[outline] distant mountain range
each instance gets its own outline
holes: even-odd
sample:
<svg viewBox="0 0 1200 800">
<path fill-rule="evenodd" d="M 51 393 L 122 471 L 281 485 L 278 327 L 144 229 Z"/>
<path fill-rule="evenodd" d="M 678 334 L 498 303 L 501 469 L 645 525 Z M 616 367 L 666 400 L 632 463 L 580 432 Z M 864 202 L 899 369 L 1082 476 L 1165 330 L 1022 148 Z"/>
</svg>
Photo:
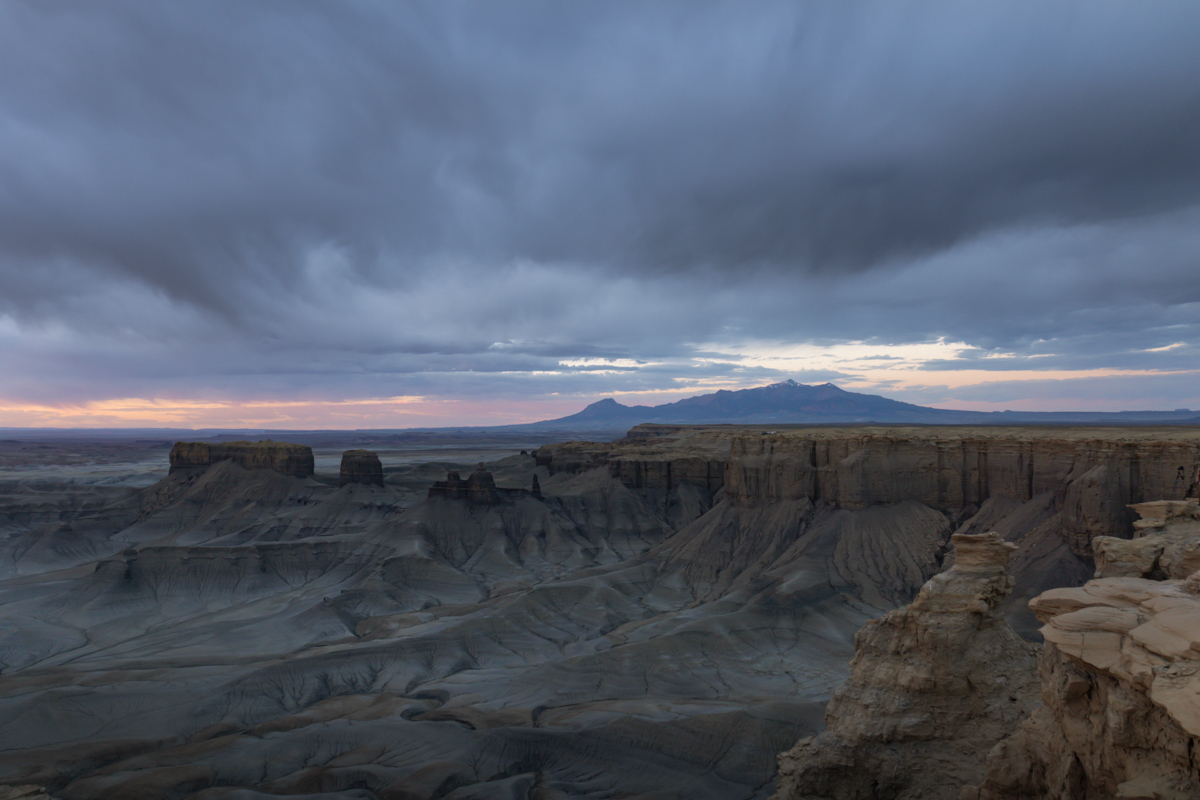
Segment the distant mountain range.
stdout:
<svg viewBox="0 0 1200 800">
<path fill-rule="evenodd" d="M 103 440 L 132 439 L 150 447 L 161 447 L 175 440 L 227 441 L 268 437 L 320 447 L 344 446 L 373 447 L 396 443 L 434 445 L 529 444 L 559 441 L 565 436 L 616 436 L 641 423 L 682 424 L 935 424 L 1002 425 L 1006 424 L 1163 425 L 1200 425 L 1200 413 L 1195 410 L 1095 412 L 983 412 L 930 408 L 873 395 L 845 391 L 832 384 L 807 385 L 788 380 L 776 384 L 736 391 L 723 390 L 656 406 L 627 406 L 608 398 L 591 404 L 576 414 L 556 419 L 517 425 L 365 430 L 223 429 L 62 429 L 0 428 L 0 446 L 34 440 Z"/>
<path fill-rule="evenodd" d="M 873 395 L 846 391 L 832 384 L 807 385 L 788 380 L 766 386 L 736 391 L 723 390 L 656 406 L 625 406 L 610 398 L 589 405 L 577 414 L 520 427 L 575 429 L 593 429 L 626 427 L 642 423 L 718 424 L 725 423 L 755 424 L 792 423 L 806 424 L 869 423 L 968 424 L 1053 423 L 1128 424 L 1194 424 L 1200 422 L 1197 412 L 1187 409 L 1168 411 L 1071 412 L 1030 412 L 1018 411 L 984 412 L 930 408 Z"/>
</svg>

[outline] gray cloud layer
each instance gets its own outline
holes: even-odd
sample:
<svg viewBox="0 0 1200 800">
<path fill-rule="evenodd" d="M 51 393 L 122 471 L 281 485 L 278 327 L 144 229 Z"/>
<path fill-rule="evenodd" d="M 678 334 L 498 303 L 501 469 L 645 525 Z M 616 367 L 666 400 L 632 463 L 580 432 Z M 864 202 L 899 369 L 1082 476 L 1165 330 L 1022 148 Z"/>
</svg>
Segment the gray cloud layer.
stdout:
<svg viewBox="0 0 1200 800">
<path fill-rule="evenodd" d="M 909 342 L 943 338 L 1024 355 L 1049 354 L 1043 368 L 1191 368 L 1200 352 L 1200 7 L 1193 3 L 517 3 L 281 3 L 11 3 L 0 6 L 0 354 L 5 397 L 33 401 L 214 392 L 238 396 L 580 392 L 663 387 L 676 377 L 731 375 L 731 364 L 690 365 L 696 346 L 756 339 Z M 556 367 L 561 359 L 593 356 L 668 363 L 618 376 Z M 968 357 L 937 366 L 993 369 L 1002 362 Z M 1164 398 L 1200 395 L 1177 379 Z M 1183 341 L 1185 347 L 1149 354 L 1143 350 Z"/>
</svg>

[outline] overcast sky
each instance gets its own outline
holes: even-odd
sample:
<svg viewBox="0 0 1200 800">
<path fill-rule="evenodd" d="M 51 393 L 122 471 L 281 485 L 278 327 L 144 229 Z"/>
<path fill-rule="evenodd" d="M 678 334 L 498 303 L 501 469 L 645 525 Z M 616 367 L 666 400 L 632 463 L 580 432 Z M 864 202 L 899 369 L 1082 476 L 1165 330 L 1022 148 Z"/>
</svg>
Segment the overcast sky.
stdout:
<svg viewBox="0 0 1200 800">
<path fill-rule="evenodd" d="M 0 3 L 0 425 L 115 425 L 371 427 L 526 421 L 568 414 L 605 395 L 643 403 L 794 378 L 941 407 L 1048 409 L 1200 408 L 1200 2 L 1175 2 L 560 2 L 61 2 Z"/>
</svg>

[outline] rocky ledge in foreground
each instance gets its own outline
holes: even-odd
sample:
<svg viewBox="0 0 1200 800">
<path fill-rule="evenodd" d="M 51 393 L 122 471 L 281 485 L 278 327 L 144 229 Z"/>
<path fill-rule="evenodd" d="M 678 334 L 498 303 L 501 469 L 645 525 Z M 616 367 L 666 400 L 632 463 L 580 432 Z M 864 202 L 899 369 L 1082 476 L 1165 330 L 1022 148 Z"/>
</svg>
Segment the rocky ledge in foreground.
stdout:
<svg viewBox="0 0 1200 800">
<path fill-rule="evenodd" d="M 983 780 L 987 750 L 1017 727 L 1037 703 L 1035 647 L 1017 636 L 997 610 L 1015 583 L 1006 568 L 1013 546 L 994 533 L 952 536 L 955 564 L 926 583 L 913 603 L 866 624 L 857 635 L 851 676 L 837 691 L 827 708 L 824 733 L 804 739 L 779 757 L 780 771 L 775 800 L 880 800 L 908 798 L 959 800 L 962 786 Z"/>
<path fill-rule="evenodd" d="M 189 442 L 176 442 L 170 453 L 170 473 L 185 469 L 206 468 L 216 463 L 227 460 L 232 461 L 247 469 L 269 469 L 285 475 L 303 478 L 313 475 L 315 462 L 312 450 L 309 446 L 267 440 L 258 442 L 242 441 L 219 443 Z"/>
<path fill-rule="evenodd" d="M 971 800 L 1087 800 L 1100 797 L 1127 800 L 1193 800 L 1200 797 L 1200 571 L 1200 507 L 1194 502 L 1164 501 L 1133 506 L 1144 518 L 1136 527 L 1143 535 L 1130 541 L 1097 540 L 1098 577 L 1082 587 L 1051 590 L 1032 600 L 1031 607 L 1042 622 L 1046 643 L 1040 662 L 1043 704 L 1018 731 L 989 754 L 987 779 L 977 792 L 968 788 L 962 796 Z"/>
<path fill-rule="evenodd" d="M 340 468 L 340 485 L 344 486 L 351 483 L 384 486 L 384 475 L 381 461 L 375 452 L 362 449 L 352 449 L 343 452 Z"/>
</svg>

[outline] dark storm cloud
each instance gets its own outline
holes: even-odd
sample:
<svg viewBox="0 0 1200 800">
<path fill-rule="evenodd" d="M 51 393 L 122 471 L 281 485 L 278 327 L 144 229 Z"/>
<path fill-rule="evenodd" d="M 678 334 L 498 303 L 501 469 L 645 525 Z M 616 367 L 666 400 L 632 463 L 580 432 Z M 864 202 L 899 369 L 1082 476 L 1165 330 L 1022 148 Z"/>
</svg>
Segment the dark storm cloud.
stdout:
<svg viewBox="0 0 1200 800">
<path fill-rule="evenodd" d="M 996 368 L 995 352 L 1045 356 L 1055 369 L 1179 364 L 1195 350 L 1143 351 L 1195 338 L 1200 321 L 1200 8 L 1193 3 L 516 3 L 27 3 L 0 5 L 0 348 L 6 395 L 43 400 L 149 392 L 380 392 L 590 391 L 602 381 L 631 390 L 664 386 L 675 376 L 775 377 L 726 362 L 680 365 L 704 346 L 755 339 L 908 342 L 944 337 L 979 348 L 939 368 Z M 633 359 L 637 369 L 561 361 Z"/>
</svg>

